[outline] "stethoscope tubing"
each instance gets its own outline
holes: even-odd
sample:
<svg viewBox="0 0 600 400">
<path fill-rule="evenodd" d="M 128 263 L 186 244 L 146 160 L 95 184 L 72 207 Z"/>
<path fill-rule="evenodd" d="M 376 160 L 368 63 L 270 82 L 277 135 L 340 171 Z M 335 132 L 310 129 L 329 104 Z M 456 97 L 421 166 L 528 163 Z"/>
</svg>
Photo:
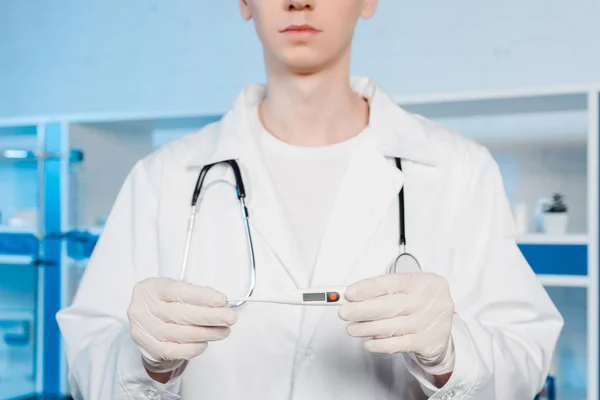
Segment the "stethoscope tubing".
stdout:
<svg viewBox="0 0 600 400">
<path fill-rule="evenodd" d="M 212 167 L 216 165 L 224 163 L 229 165 L 233 170 L 236 183 L 236 191 L 244 224 L 249 251 L 250 265 L 251 265 L 248 289 L 245 297 L 250 297 L 254 291 L 256 284 L 256 266 L 255 251 L 253 243 L 249 220 L 249 212 L 245 200 L 246 196 L 245 187 L 238 163 L 234 160 L 227 160 L 222 162 L 210 164 L 203 167 L 197 179 L 194 189 L 192 197 L 190 214 L 188 222 L 188 227 L 180 274 L 180 280 L 185 281 L 192 239 L 194 231 L 197 212 L 198 202 L 205 178 Z M 230 307 L 238 307 L 245 303 L 243 302 L 230 303 Z"/>
<path fill-rule="evenodd" d="M 255 253 L 250 226 L 248 209 L 245 201 L 246 195 L 245 188 L 238 162 L 234 160 L 226 160 L 204 166 L 198 176 L 192 197 L 190 214 L 188 222 L 188 227 L 186 241 L 182 261 L 182 265 L 180 275 L 180 280 L 185 282 L 185 278 L 193 235 L 197 209 L 197 205 L 203 185 L 204 179 L 212 167 L 219 164 L 228 164 L 232 169 L 235 177 L 237 197 L 240 203 L 240 207 L 245 228 L 251 268 L 248 288 L 246 298 L 250 298 L 256 288 L 256 262 Z M 406 252 L 405 215 L 404 184 L 398 195 L 399 217 L 399 228 L 400 254 L 388 269 L 388 274 L 398 273 L 400 268 L 400 264 L 402 260 L 409 260 L 409 264 L 417 267 L 420 271 L 420 266 L 415 257 Z M 246 301 L 237 301 L 239 302 L 230 303 L 230 307 L 238 307 L 244 304 Z M 397 168 L 402 171 L 401 158 L 395 158 Z"/>
</svg>

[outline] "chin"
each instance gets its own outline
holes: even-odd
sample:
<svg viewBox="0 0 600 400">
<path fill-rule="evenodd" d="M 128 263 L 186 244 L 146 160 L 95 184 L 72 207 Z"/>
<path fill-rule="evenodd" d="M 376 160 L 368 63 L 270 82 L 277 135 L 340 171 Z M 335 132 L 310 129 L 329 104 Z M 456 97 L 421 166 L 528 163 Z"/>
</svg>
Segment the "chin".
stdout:
<svg viewBox="0 0 600 400">
<path fill-rule="evenodd" d="M 292 64 L 287 66 L 288 70 L 297 75 L 309 75 L 317 73 L 326 68 L 326 64 L 309 64 L 304 63 L 300 64 Z"/>
<path fill-rule="evenodd" d="M 326 68 L 331 62 L 331 58 L 325 57 L 321 54 L 319 54 L 314 50 L 310 51 L 297 51 L 294 55 L 289 54 L 282 58 L 283 63 L 287 69 L 297 74 L 309 74 L 318 72 Z"/>
</svg>

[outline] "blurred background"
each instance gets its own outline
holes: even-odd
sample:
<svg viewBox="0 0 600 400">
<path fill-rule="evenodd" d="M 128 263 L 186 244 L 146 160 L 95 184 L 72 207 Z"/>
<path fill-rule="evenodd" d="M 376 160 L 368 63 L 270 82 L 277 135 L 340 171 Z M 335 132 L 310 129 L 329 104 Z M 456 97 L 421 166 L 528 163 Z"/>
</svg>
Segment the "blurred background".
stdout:
<svg viewBox="0 0 600 400">
<path fill-rule="evenodd" d="M 167 142 L 219 119 L 245 84 L 264 81 L 261 49 L 251 24 L 240 19 L 237 0 L 20 1 L 0 0 L 0 399 L 26 398 L 43 394 L 55 396 L 67 395 L 66 367 L 54 315 L 58 309 L 69 304 L 121 183 L 134 162 Z M 407 2 L 382 0 L 376 18 L 358 26 L 352 64 L 353 75 L 371 76 L 405 108 L 441 122 L 488 146 L 500 165 L 519 231 L 520 248 L 567 320 L 554 359 L 549 385 L 554 382 L 557 399 L 598 400 L 598 207 L 598 158 L 600 66 L 600 3 L 596 0 L 544 0 L 485 2 L 476 0 Z"/>
</svg>

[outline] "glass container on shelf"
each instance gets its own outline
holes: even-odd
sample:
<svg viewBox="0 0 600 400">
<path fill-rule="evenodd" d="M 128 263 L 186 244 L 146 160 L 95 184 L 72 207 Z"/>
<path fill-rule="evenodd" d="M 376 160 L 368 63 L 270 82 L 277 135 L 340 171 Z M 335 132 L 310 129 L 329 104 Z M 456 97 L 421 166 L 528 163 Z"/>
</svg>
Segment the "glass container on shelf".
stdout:
<svg viewBox="0 0 600 400">
<path fill-rule="evenodd" d="M 0 212 L 0 398 L 13 398 L 29 394 L 35 391 L 36 374 L 36 347 L 35 340 L 38 281 L 38 267 L 35 263 L 39 253 L 39 241 L 37 236 L 39 212 L 39 180 L 36 127 L 0 128 Z"/>
<path fill-rule="evenodd" d="M 0 398 L 15 398 L 31 394 L 36 390 L 36 340 L 39 294 L 39 269 L 47 267 L 40 255 L 44 238 L 59 238 L 68 243 L 74 235 L 70 230 L 45 232 L 41 228 L 45 212 L 53 212 L 44 210 L 47 198 L 42 188 L 47 186 L 45 163 L 51 160 L 65 162 L 68 167 L 68 177 L 62 176 L 56 182 L 61 185 L 66 184 L 77 186 L 82 155 L 81 151 L 73 150 L 66 154 L 58 153 L 45 153 L 38 150 L 38 139 L 36 129 L 22 128 L 0 128 L 0 213 Z M 67 219 L 78 227 L 78 203 L 75 198 L 64 208 L 75 214 Z M 81 274 L 73 274 L 75 280 Z M 60 198 L 61 204 L 66 199 Z"/>
<path fill-rule="evenodd" d="M 69 187 L 67 203 L 68 217 L 68 225 L 65 235 L 68 259 L 65 270 L 67 275 L 65 293 L 67 304 L 64 306 L 71 304 L 86 266 L 88 257 L 91 252 L 90 248 L 95 244 L 94 236 L 89 231 L 86 219 L 85 184 L 86 186 L 86 166 L 84 153 L 79 150 L 71 150 L 69 169 Z"/>
<path fill-rule="evenodd" d="M 69 188 L 68 209 L 69 211 L 67 235 L 67 254 L 77 265 L 77 269 L 85 265 L 85 260 L 88 259 L 95 244 L 97 234 L 94 222 L 87 216 L 86 187 L 88 180 L 88 176 L 83 152 L 78 150 L 73 152 L 69 172 Z"/>
</svg>

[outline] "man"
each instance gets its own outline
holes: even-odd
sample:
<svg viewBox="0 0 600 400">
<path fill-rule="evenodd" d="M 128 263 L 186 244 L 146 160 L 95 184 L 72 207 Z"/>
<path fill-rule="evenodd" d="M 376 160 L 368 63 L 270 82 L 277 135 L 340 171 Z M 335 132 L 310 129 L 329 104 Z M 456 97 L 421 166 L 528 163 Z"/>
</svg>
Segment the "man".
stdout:
<svg viewBox="0 0 600 400">
<path fill-rule="evenodd" d="M 137 164 L 123 185 L 72 306 L 57 315 L 67 348 L 73 397 L 89 399 L 335 399 L 531 399 L 541 389 L 563 321 L 517 248 L 511 217 L 498 168 L 487 150 L 424 119 L 404 112 L 371 80 L 349 78 L 351 41 L 357 20 L 373 16 L 378 0 L 239 0 L 243 18 L 253 19 L 264 49 L 268 85 L 247 87 L 223 120 L 160 149 Z M 228 300 L 245 294 L 251 281 L 247 249 L 248 242 L 235 197 L 235 176 L 224 163 L 227 159 L 239 163 L 245 186 L 257 276 L 254 296 L 308 287 L 347 286 L 341 307 L 295 307 L 276 304 L 247 303 L 241 307 L 228 307 Z M 186 240 L 189 204 L 200 169 L 221 162 L 206 175 L 188 248 Z M 399 253 L 405 235 L 409 253 L 417 259 L 421 268 L 385 274 Z M 183 259 L 188 267 L 179 281 Z"/>
</svg>

